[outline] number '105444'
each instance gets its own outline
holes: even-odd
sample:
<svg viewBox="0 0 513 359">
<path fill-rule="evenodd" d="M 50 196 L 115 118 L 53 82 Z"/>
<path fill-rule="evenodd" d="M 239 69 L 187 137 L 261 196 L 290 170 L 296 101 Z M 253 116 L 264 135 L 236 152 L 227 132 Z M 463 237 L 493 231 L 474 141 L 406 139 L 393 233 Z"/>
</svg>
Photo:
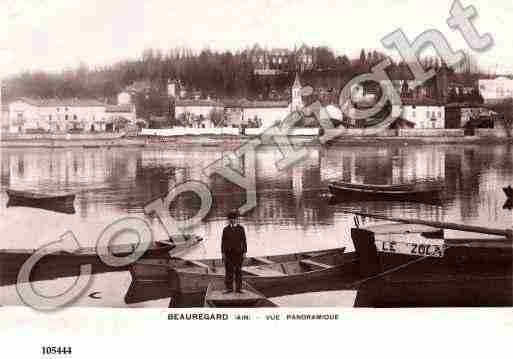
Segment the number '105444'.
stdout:
<svg viewBox="0 0 513 359">
<path fill-rule="evenodd" d="M 72 348 L 69 346 L 42 346 L 42 354 L 45 355 L 55 355 L 59 354 L 64 355 L 71 355 L 72 353 Z"/>
</svg>

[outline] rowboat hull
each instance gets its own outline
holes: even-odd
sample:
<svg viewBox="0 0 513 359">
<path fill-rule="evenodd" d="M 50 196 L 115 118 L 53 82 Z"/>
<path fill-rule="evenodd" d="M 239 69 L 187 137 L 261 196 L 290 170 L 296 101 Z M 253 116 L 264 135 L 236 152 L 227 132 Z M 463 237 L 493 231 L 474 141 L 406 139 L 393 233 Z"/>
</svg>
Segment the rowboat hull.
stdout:
<svg viewBox="0 0 513 359">
<path fill-rule="evenodd" d="M 330 192 L 338 201 L 348 200 L 361 200 L 365 201 L 370 200 L 390 200 L 416 202 L 439 202 L 440 200 L 439 195 L 441 190 L 437 189 L 417 190 L 413 189 L 409 190 L 408 189 L 380 188 L 351 187 L 336 183 L 332 183 L 328 185 Z"/>
<path fill-rule="evenodd" d="M 130 266 L 130 271 L 133 281 L 141 281 L 168 282 L 168 270 L 171 268 L 185 268 L 189 267 L 188 261 L 178 258 L 172 258 L 168 259 L 142 260 L 136 262 Z M 316 251 L 300 252 L 289 254 L 276 255 L 256 257 L 245 257 L 242 266 L 256 265 L 254 264 L 265 261 L 270 261 L 280 263 L 294 261 L 325 255 L 343 253 L 346 248 L 338 248 L 336 249 L 322 250 Z M 200 263 L 206 266 L 215 268 L 224 266 L 221 258 L 217 258 L 195 260 L 194 262 Z"/>
<path fill-rule="evenodd" d="M 336 278 L 342 276 L 347 269 L 345 266 L 339 266 L 329 269 L 315 271 L 294 275 L 270 277 L 248 276 L 243 275 L 241 279 L 267 296 L 279 296 L 294 293 L 300 293 L 308 291 L 307 286 L 310 282 L 319 281 L 323 281 Z M 173 293 L 175 292 L 187 295 L 201 293 L 205 292 L 209 284 L 213 281 L 224 282 L 224 274 L 206 274 L 194 273 L 172 269 L 169 273 L 170 288 Z"/>
<path fill-rule="evenodd" d="M 442 251 L 436 250 L 440 244 L 434 244 L 430 239 L 422 238 L 419 232 L 416 245 L 410 237 L 411 246 L 400 247 L 393 236 L 374 232 L 372 228 L 362 229 L 353 228 L 351 232 L 359 260 L 359 271 L 363 280 L 358 287 L 357 306 L 384 307 L 429 306 L 496 306 L 513 305 L 513 278 L 512 274 L 513 252 L 512 242 L 504 238 L 480 239 L 465 239 L 443 240 Z M 422 256 L 417 252 L 422 244 Z M 398 248 L 409 248 L 406 252 Z M 415 253 L 407 253 L 415 248 Z M 401 228 L 401 224 L 395 228 Z M 400 231 L 396 235 L 401 236 Z M 402 236 L 408 236 L 405 232 Z"/>
<path fill-rule="evenodd" d="M 311 257 L 305 253 L 286 255 L 286 257 L 301 257 L 301 259 L 290 262 L 278 262 L 279 256 L 266 257 L 265 260 L 273 260 L 273 268 L 296 268 L 287 273 L 267 269 L 267 265 L 263 264 L 259 266 L 249 262 L 254 260 L 248 257 L 243 265 L 243 273 L 242 280 L 268 297 L 332 289 L 334 283 L 346 280 L 348 282 L 354 278 L 357 267 L 354 253 L 343 253 L 343 249 L 320 252 Z M 204 294 L 211 282 L 224 283 L 224 268 L 219 260 L 214 263 L 206 261 L 196 261 L 190 264 L 186 261 L 176 262 L 172 260 L 140 260 L 129 268 L 134 282 L 153 283 L 160 286 L 167 285 L 170 297 L 178 294 L 182 296 Z M 318 261 L 332 263 L 325 268 L 305 270 L 300 270 L 299 262 L 304 261 L 308 262 L 310 258 L 314 263 Z M 259 271 L 261 271 L 262 275 L 256 275 Z"/>
<path fill-rule="evenodd" d="M 446 277 L 406 279 L 395 278 L 376 282 L 371 285 L 365 285 L 358 289 L 354 306 L 359 307 L 387 308 L 410 307 L 511 307 L 513 303 L 512 297 L 513 289 L 513 276 L 486 276 L 480 278 L 474 277 L 468 280 L 462 278 L 450 280 Z"/>
<path fill-rule="evenodd" d="M 181 254 L 181 252 L 193 247 L 201 242 L 202 238 L 197 236 L 190 236 L 187 240 L 179 242 L 163 241 L 156 241 L 151 243 L 148 248 L 138 247 L 134 244 L 123 244 L 110 246 L 108 249 L 104 248 L 82 248 L 77 251 L 68 252 L 64 251 L 48 254 L 41 258 L 32 270 L 31 275 L 31 281 L 35 281 L 75 276 L 79 274 L 81 265 L 91 265 L 93 274 L 99 273 L 128 270 L 128 266 L 113 267 L 105 264 L 97 253 L 110 253 L 117 257 L 122 257 L 133 256 L 137 258 L 150 259 L 167 258 L 171 255 Z M 12 249 L 10 250 L 0 250 L 0 275 L 1 285 L 13 284 L 17 279 L 18 273 L 23 265 L 36 251 L 29 249 Z"/>
<path fill-rule="evenodd" d="M 74 204 L 75 194 L 68 194 L 48 195 L 31 192 L 17 191 L 8 189 L 6 192 L 9 198 L 7 205 L 9 207 L 14 206 L 31 207 L 49 210 L 71 214 L 75 214 Z"/>
</svg>

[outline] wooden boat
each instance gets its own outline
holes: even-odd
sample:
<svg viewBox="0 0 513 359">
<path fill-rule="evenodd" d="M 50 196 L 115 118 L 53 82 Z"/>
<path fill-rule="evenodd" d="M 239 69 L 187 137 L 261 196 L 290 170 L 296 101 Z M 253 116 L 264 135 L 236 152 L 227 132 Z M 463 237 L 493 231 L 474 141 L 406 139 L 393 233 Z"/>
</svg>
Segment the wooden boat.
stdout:
<svg viewBox="0 0 513 359">
<path fill-rule="evenodd" d="M 215 142 L 211 143 L 207 142 L 205 143 L 201 143 L 201 147 L 218 147 L 222 145 L 219 143 L 213 143 Z"/>
<path fill-rule="evenodd" d="M 261 293 L 244 281 L 242 287 L 242 293 L 224 293 L 225 289 L 223 282 L 219 281 L 212 281 L 208 286 L 205 296 L 204 303 L 204 307 L 225 308 L 237 308 L 260 307 L 276 307 L 277 305 L 270 301 Z"/>
<path fill-rule="evenodd" d="M 157 241 L 151 242 L 146 249 L 135 244 L 121 244 L 109 246 L 108 248 L 98 248 L 94 247 L 84 248 L 74 251 L 62 251 L 46 255 L 37 263 L 32 272 L 31 276 L 33 281 L 72 276 L 77 275 L 81 265 L 88 264 L 92 265 L 92 269 L 93 273 L 99 273 L 123 270 L 128 270 L 127 266 L 113 268 L 104 263 L 97 253 L 109 253 L 118 257 L 124 257 L 132 255 L 136 257 L 145 258 L 169 258 L 170 256 L 183 255 L 183 252 L 199 244 L 204 239 L 196 235 L 185 235 L 183 236 L 171 236 L 169 240 Z M 36 251 L 32 249 L 2 249 L 0 252 L 0 278 L 3 283 L 9 283 L 13 280 L 15 281 L 20 268 Z"/>
<path fill-rule="evenodd" d="M 141 260 L 136 262 L 131 266 L 130 270 L 134 281 L 168 281 L 168 270 L 173 267 L 186 268 L 192 263 L 202 266 L 215 267 L 223 267 L 223 262 L 221 258 L 212 258 L 191 260 L 175 257 L 163 259 L 157 261 Z M 334 254 L 344 252 L 346 248 L 337 248 L 335 249 L 322 250 L 316 251 L 298 252 L 290 254 L 286 254 L 254 257 L 245 257 L 243 261 L 243 266 L 247 266 L 265 263 L 270 261 L 279 263 L 315 257 L 319 255 Z"/>
<path fill-rule="evenodd" d="M 393 200 L 419 202 L 435 202 L 440 200 L 439 196 L 441 189 L 439 186 L 423 184 L 378 185 L 374 184 L 358 184 L 341 181 L 331 181 L 328 185 L 330 192 L 338 200 Z"/>
<path fill-rule="evenodd" d="M 75 193 L 38 193 L 36 192 L 7 189 L 6 192 L 9 198 L 7 206 L 21 206 L 34 207 L 65 212 L 66 213 L 70 212 L 74 213 L 74 207 Z"/>
<path fill-rule="evenodd" d="M 260 291 L 267 296 L 274 296 L 306 292 L 310 290 L 324 290 L 331 280 L 339 280 L 346 276 L 351 276 L 356 269 L 355 253 L 344 253 L 345 248 L 330 250 L 263 257 L 245 258 L 242 265 L 243 280 L 252 287 Z M 208 286 L 213 281 L 222 282 L 224 278 L 224 267 L 221 259 L 209 260 L 187 260 L 172 258 L 171 259 L 139 260 L 130 267 L 130 271 L 133 281 L 138 281 L 160 283 L 167 283 L 170 293 L 191 294 L 205 293 Z"/>
<path fill-rule="evenodd" d="M 508 187 L 504 187 L 503 190 L 506 195 L 509 199 L 513 199 L 513 188 L 510 184 Z"/>
<path fill-rule="evenodd" d="M 358 260 L 360 279 L 356 283 L 358 290 L 356 306 L 384 307 L 455 306 L 513 306 L 513 278 L 512 273 L 513 255 L 513 241 L 507 236 L 500 236 L 499 230 L 481 230 L 494 237 L 478 236 L 474 235 L 467 238 L 444 238 L 440 231 L 444 224 L 433 222 L 436 227 L 416 223 L 370 226 L 359 228 L 352 228 L 351 233 Z M 471 231 L 479 228 L 468 226 Z"/>
</svg>

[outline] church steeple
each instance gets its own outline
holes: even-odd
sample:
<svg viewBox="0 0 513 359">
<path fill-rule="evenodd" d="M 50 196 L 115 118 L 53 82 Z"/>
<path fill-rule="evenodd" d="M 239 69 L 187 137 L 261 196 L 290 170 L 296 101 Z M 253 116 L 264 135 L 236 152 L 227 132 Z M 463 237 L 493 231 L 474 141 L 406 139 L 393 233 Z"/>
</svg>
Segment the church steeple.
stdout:
<svg viewBox="0 0 513 359">
<path fill-rule="evenodd" d="M 301 88 L 301 82 L 300 84 L 299 74 L 296 72 L 295 80 L 292 87 L 295 88 Z"/>
<path fill-rule="evenodd" d="M 304 106 L 301 95 L 301 89 L 302 87 L 300 82 L 299 75 L 300 74 L 296 73 L 295 81 L 294 82 L 291 89 L 292 95 L 291 107 L 291 111 L 297 111 L 301 110 Z"/>
</svg>

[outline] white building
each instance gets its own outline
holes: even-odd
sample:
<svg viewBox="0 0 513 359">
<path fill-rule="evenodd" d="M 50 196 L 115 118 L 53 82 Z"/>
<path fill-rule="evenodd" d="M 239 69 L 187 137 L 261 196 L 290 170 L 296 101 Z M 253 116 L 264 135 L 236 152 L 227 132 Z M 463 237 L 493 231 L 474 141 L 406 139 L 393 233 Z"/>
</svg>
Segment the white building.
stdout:
<svg viewBox="0 0 513 359">
<path fill-rule="evenodd" d="M 113 131 L 116 121 L 122 118 L 129 122 L 131 121 L 135 122 L 135 106 L 131 104 L 113 105 L 108 105 L 97 100 L 85 99 L 42 99 L 20 98 L 9 104 L 9 132 L 14 133 L 21 133 L 33 131 L 50 132 L 66 132 L 72 130 L 88 132 L 103 131 Z"/>
<path fill-rule="evenodd" d="M 298 106 L 297 102 L 293 105 L 294 102 L 289 105 L 288 101 L 245 101 L 241 103 L 243 118 L 246 121 L 252 120 L 256 118 L 261 125 L 260 127 L 267 128 L 273 126 L 275 123 L 283 121 L 290 113 L 293 107 Z"/>
<path fill-rule="evenodd" d="M 136 124 L 136 109 L 134 104 L 128 103 L 124 103 L 122 104 L 118 103 L 118 105 L 105 105 L 106 130 L 112 130 L 111 125 L 115 127 L 121 123 L 124 122 L 132 124 Z"/>
<path fill-rule="evenodd" d="M 224 112 L 224 104 L 218 101 L 207 99 L 177 99 L 175 103 L 175 118 L 184 119 L 187 123 L 197 127 L 211 127 L 210 117 L 214 111 Z"/>
<path fill-rule="evenodd" d="M 479 79 L 479 89 L 481 94 L 483 98 L 487 104 L 493 104 L 499 102 L 508 98 L 513 98 L 513 80 L 505 77 L 500 77 L 493 79 Z"/>
<path fill-rule="evenodd" d="M 393 112 L 403 119 L 413 123 L 415 129 L 427 129 L 436 128 L 438 129 L 445 128 L 445 107 L 441 104 L 433 100 L 426 99 L 418 100 L 410 100 L 402 99 L 402 106 L 394 105 Z"/>
<path fill-rule="evenodd" d="M 177 99 L 175 103 L 175 118 L 185 118 L 187 122 L 193 123 L 201 116 L 202 122 L 209 124 L 204 127 L 209 127 L 213 125 L 209 120 L 212 111 L 223 111 L 229 125 L 238 127 L 242 125 L 246 125 L 253 120 L 257 119 L 262 127 L 267 128 L 285 119 L 291 112 L 301 110 L 304 106 L 301 94 L 301 84 L 297 73 L 291 89 L 291 101 L 250 101 L 245 99 L 241 100 L 228 100 L 223 102 L 207 99 L 208 100 L 194 99 Z"/>
</svg>

